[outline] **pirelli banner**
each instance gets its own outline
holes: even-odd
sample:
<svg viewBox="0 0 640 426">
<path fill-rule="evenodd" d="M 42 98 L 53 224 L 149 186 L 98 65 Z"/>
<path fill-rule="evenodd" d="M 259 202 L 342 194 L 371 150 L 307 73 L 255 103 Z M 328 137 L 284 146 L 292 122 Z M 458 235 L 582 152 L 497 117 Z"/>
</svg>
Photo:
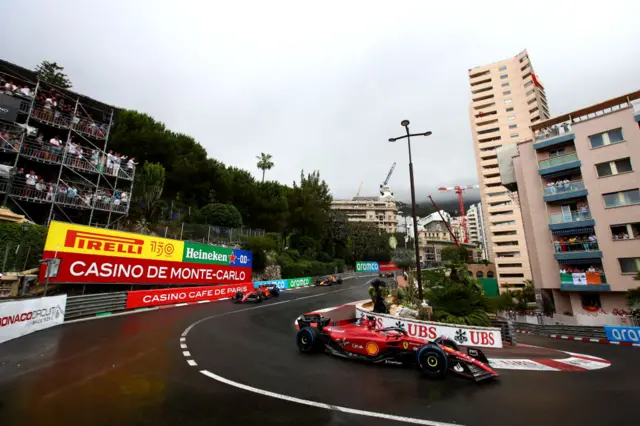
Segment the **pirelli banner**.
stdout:
<svg viewBox="0 0 640 426">
<path fill-rule="evenodd" d="M 51 259 L 48 274 L 50 283 L 101 283 L 166 285 L 217 284 L 234 284 L 252 281 L 252 254 L 247 251 L 168 239 L 52 221 L 48 232 L 43 259 Z M 45 281 L 46 264 L 42 266 L 40 280 Z"/>
</svg>

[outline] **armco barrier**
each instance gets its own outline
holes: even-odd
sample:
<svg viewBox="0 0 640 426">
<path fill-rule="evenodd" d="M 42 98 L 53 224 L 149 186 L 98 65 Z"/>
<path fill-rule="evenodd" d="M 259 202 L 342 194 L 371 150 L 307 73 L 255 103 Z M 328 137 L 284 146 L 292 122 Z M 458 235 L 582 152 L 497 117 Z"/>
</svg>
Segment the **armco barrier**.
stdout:
<svg viewBox="0 0 640 426">
<path fill-rule="evenodd" d="M 513 322 L 504 320 L 491 320 L 492 326 L 497 327 L 501 329 L 502 340 L 508 343 L 512 346 L 516 346 L 517 342 L 516 334 Z"/>
<path fill-rule="evenodd" d="M 600 339 L 606 339 L 606 335 L 604 327 L 590 326 L 551 325 L 530 324 L 528 323 L 514 322 L 513 325 L 515 329 L 535 334 L 548 335 L 564 335 Z"/>
<path fill-rule="evenodd" d="M 103 313 L 116 311 L 125 310 L 127 298 L 127 292 L 115 292 L 111 293 L 103 293 L 68 297 L 65 312 L 65 320 Z"/>
<path fill-rule="evenodd" d="M 67 304 L 65 320 L 70 320 L 84 317 L 106 315 L 116 312 L 127 310 L 127 304 L 128 292 L 119 292 L 115 293 L 105 293 L 76 296 L 72 296 L 67 299 Z M 357 278 L 364 278 L 378 276 L 374 274 L 370 275 L 349 273 L 339 274 L 345 280 Z M 311 277 L 311 286 L 313 284 L 318 277 Z M 287 290 L 291 290 L 304 287 L 294 287 Z M 149 308 L 140 308 L 144 310 Z"/>
</svg>

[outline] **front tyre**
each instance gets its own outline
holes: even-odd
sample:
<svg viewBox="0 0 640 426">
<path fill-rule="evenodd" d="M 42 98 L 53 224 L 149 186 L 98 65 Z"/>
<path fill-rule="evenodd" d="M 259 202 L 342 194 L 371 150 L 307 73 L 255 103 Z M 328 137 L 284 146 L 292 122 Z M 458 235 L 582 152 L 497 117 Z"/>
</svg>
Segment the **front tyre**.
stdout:
<svg viewBox="0 0 640 426">
<path fill-rule="evenodd" d="M 446 374 L 448 370 L 448 359 L 443 350 L 437 346 L 432 344 L 427 344 L 420 347 L 417 353 L 417 360 L 419 368 L 423 374 L 430 378 L 439 379 L 443 378 Z"/>
<path fill-rule="evenodd" d="M 316 328 L 307 326 L 298 331 L 296 338 L 296 342 L 299 349 L 301 353 L 310 353 L 318 351 L 319 347 L 321 346 L 320 337 L 320 331 Z"/>
</svg>

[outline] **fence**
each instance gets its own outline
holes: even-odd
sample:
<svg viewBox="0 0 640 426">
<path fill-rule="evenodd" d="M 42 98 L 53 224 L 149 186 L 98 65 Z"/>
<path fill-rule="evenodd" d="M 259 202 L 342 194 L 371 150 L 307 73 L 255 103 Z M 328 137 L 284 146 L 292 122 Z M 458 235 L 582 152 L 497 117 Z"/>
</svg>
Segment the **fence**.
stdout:
<svg viewBox="0 0 640 426">
<path fill-rule="evenodd" d="M 552 334 L 602 339 L 606 339 L 606 335 L 603 327 L 591 326 L 580 326 L 558 325 L 545 325 L 515 322 L 513 324 L 516 330 L 526 331 L 535 334 L 548 335 Z"/>
<path fill-rule="evenodd" d="M 265 231 L 260 229 L 240 228 L 231 228 L 219 226 L 202 225 L 185 223 L 184 222 L 178 225 L 167 226 L 159 225 L 155 226 L 150 229 L 151 233 L 163 237 L 172 239 L 196 242 L 207 244 L 226 246 L 227 245 L 234 245 L 240 243 L 243 236 L 265 236 Z"/>
<path fill-rule="evenodd" d="M 517 342 L 514 324 L 512 321 L 500 320 L 491 320 L 492 327 L 497 327 L 501 329 L 502 340 L 512 345 L 512 346 L 516 346 Z"/>
<path fill-rule="evenodd" d="M 582 314 L 578 314 L 571 316 L 567 315 L 555 314 L 551 316 L 520 315 L 515 313 L 502 313 L 501 316 L 507 317 L 516 322 L 535 325 L 560 326 L 587 326 L 591 327 L 614 326 L 640 326 L 640 318 L 630 315 L 620 315 L 600 313 L 592 315 Z"/>
</svg>

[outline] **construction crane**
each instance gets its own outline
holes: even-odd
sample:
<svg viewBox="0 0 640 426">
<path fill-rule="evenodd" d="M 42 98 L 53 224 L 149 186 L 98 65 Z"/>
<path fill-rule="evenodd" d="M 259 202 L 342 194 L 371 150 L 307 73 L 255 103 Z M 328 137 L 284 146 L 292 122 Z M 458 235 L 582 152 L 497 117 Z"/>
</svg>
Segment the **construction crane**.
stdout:
<svg viewBox="0 0 640 426">
<path fill-rule="evenodd" d="M 479 185 L 475 185 L 457 186 L 447 187 L 443 187 L 439 188 L 440 191 L 453 192 L 457 194 L 459 203 L 459 207 L 461 219 L 462 230 L 464 234 L 464 243 L 468 243 L 468 233 L 466 219 L 466 214 L 464 206 L 463 193 L 466 190 L 479 188 Z"/>
<path fill-rule="evenodd" d="M 380 194 L 383 196 L 387 195 L 388 196 L 393 195 L 390 191 L 387 185 L 393 173 L 396 166 L 396 162 L 394 162 L 390 169 L 386 178 L 382 184 L 380 186 Z"/>
<path fill-rule="evenodd" d="M 355 198 L 359 197 L 360 193 L 362 188 L 363 182 L 361 182 L 357 191 Z"/>
</svg>

